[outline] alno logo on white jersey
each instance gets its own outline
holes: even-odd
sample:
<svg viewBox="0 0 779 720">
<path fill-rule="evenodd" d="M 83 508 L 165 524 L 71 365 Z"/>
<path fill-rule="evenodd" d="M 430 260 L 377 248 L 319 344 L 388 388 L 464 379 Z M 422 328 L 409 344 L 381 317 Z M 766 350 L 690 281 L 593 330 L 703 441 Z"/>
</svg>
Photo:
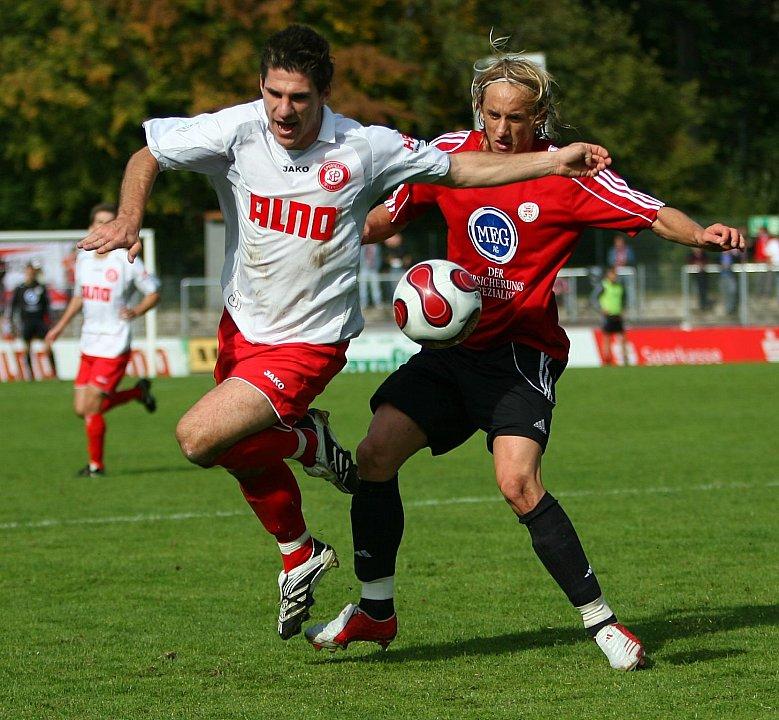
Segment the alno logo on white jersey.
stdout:
<svg viewBox="0 0 779 720">
<path fill-rule="evenodd" d="M 472 213 L 468 221 L 468 234 L 477 252 L 490 261 L 500 264 L 504 264 L 510 261 L 515 255 L 519 241 L 519 234 L 512 220 L 504 211 L 488 206 L 479 208 Z"/>
</svg>

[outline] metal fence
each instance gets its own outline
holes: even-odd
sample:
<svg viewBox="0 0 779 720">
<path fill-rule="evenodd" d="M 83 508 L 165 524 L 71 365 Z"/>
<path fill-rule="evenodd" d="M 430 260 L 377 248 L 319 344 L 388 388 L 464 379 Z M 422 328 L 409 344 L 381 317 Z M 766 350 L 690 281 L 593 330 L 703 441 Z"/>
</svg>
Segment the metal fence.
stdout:
<svg viewBox="0 0 779 720">
<path fill-rule="evenodd" d="M 773 324 L 779 322 L 779 268 L 775 271 L 765 264 L 747 263 L 734 265 L 730 273 L 717 264 L 707 264 L 701 273 L 698 266 L 669 264 L 619 268 L 619 276 L 625 287 L 626 307 L 625 315 L 629 322 L 638 325 L 672 325 Z M 213 336 L 223 308 L 219 280 L 189 277 L 179 280 L 176 299 L 172 281 L 164 283 L 165 309 L 161 312 L 161 331 L 182 336 Z M 595 325 L 601 318 L 597 298 L 602 278 L 602 269 L 594 268 L 563 268 L 554 284 L 561 322 L 570 325 Z M 367 286 L 375 280 L 370 276 L 360 276 L 358 280 L 365 284 L 363 297 L 369 300 L 363 308 L 367 324 L 392 322 L 391 299 L 398 277 L 398 273 L 383 273 L 375 277 L 378 287 L 378 299 Z"/>
</svg>

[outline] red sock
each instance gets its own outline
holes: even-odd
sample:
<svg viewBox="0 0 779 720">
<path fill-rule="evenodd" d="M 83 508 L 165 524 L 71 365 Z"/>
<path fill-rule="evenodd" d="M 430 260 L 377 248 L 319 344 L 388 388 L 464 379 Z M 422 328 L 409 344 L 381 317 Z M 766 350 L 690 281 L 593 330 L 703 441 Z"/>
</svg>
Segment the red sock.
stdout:
<svg viewBox="0 0 779 720">
<path fill-rule="evenodd" d="M 85 426 L 89 459 L 90 465 L 103 469 L 103 457 L 104 441 L 106 426 L 104 418 L 102 414 L 93 414 L 85 416 Z"/>
<path fill-rule="evenodd" d="M 137 387 L 113 393 L 104 397 L 101 406 L 101 412 L 105 412 L 119 405 L 121 405 L 133 400 L 139 400 L 141 397 L 141 389 Z"/>
<path fill-rule="evenodd" d="M 303 516 L 300 490 L 292 472 L 284 462 L 278 462 L 270 467 L 266 467 L 264 472 L 258 477 L 241 479 L 239 482 L 245 498 L 267 531 L 274 536 L 279 543 L 288 543 L 301 537 L 306 531 L 306 525 Z M 285 572 L 309 558 L 314 544 L 309 541 L 300 548 L 287 555 L 282 555 Z"/>
<path fill-rule="evenodd" d="M 231 470 L 245 471 L 275 465 L 283 458 L 295 458 L 307 466 L 314 464 L 314 454 L 317 446 L 315 433 L 307 430 L 289 430 L 274 426 L 242 439 L 218 457 L 213 463 Z"/>
</svg>

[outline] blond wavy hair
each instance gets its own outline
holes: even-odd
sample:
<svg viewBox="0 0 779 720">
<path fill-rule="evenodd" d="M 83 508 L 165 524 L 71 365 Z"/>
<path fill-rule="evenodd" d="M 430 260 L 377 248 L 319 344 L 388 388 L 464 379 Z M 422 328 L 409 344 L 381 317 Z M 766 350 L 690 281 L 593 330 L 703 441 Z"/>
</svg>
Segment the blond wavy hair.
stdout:
<svg viewBox="0 0 779 720">
<path fill-rule="evenodd" d="M 509 53 L 502 51 L 509 38 L 498 38 L 493 40 L 491 32 L 490 44 L 494 54 L 474 63 L 474 77 L 471 88 L 474 117 L 483 128 L 481 109 L 486 89 L 489 85 L 498 82 L 506 82 L 527 88 L 531 94 L 530 112 L 534 119 L 535 137 L 540 138 L 554 137 L 560 125 L 553 89 L 556 83 L 550 73 L 519 53 Z"/>
</svg>

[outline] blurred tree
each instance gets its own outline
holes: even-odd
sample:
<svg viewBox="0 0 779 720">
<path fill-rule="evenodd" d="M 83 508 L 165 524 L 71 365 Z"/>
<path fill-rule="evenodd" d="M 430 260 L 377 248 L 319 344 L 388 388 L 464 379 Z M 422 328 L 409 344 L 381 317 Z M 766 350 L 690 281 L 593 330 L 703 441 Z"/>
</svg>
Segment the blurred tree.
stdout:
<svg viewBox="0 0 779 720">
<path fill-rule="evenodd" d="M 473 60 L 489 52 L 489 28 L 512 36 L 511 49 L 546 52 L 549 70 L 558 78 L 564 118 L 572 127 L 560 141 L 580 136 L 605 142 L 614 152 L 617 168 L 636 185 L 691 211 L 719 211 L 715 204 L 730 197 L 744 178 L 755 184 L 754 198 L 774 176 L 776 151 L 775 129 L 758 138 L 749 129 L 771 127 L 776 89 L 764 92 L 771 59 L 764 38 L 750 51 L 744 38 L 726 37 L 735 62 L 716 54 L 722 35 L 685 33 L 672 22 L 678 3 L 659 2 L 625 5 L 616 1 L 562 0 L 493 0 L 489 5 L 473 0 L 311 0 L 0 0 L 0 134 L 0 227 L 17 228 L 83 226 L 90 205 L 102 199 L 115 199 L 125 161 L 144 142 L 140 124 L 146 117 L 195 114 L 257 97 L 259 54 L 267 36 L 293 21 L 311 23 L 331 40 L 336 67 L 332 106 L 365 122 L 386 123 L 425 138 L 472 124 L 469 91 Z M 215 206 L 215 197 L 202 177 L 173 173 L 159 180 L 150 204 L 146 224 L 160 229 L 161 266 L 195 274 L 202 270 L 202 212 Z M 752 18 L 765 19 L 747 0 L 716 0 L 710 12 L 691 2 L 681 14 L 693 28 L 709 23 L 724 29 L 730 14 L 745 32 Z M 665 26 L 675 28 L 675 40 L 662 34 Z M 767 34 L 767 22 L 749 32 Z"/>
</svg>

